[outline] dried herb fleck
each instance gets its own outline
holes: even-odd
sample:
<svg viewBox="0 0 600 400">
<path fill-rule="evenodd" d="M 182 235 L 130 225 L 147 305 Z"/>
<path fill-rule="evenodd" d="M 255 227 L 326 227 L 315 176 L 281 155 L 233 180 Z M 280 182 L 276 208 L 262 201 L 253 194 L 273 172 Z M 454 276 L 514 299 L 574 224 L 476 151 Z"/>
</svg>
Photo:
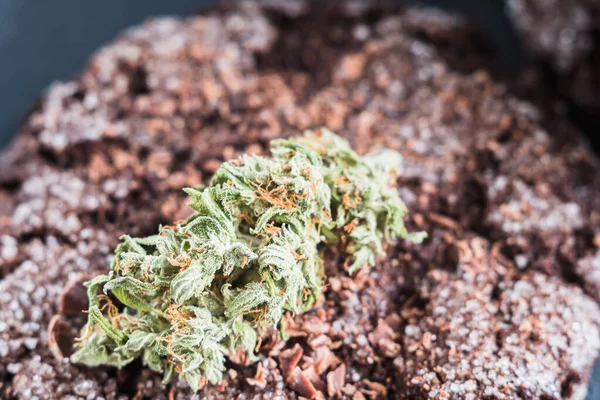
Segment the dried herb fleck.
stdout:
<svg viewBox="0 0 600 400">
<path fill-rule="evenodd" d="M 393 185 L 393 167 L 399 165 L 399 155 L 391 151 L 360 157 L 352 150 L 347 142 L 325 129 L 294 138 L 271 141 L 271 158 L 248 154 L 222 165 L 207 188 L 187 188 L 195 214 L 185 222 L 174 226 L 161 226 L 158 235 L 142 238 L 122 237 L 108 273 L 88 281 L 89 319 L 73 361 L 91 366 L 106 365 L 121 367 L 140 357 L 150 369 L 164 373 L 167 382 L 175 371 L 196 390 L 206 382 L 215 383 L 221 381 L 226 356 L 241 350 L 253 358 L 260 336 L 268 327 L 279 324 L 285 312 L 298 313 L 309 309 L 319 296 L 323 278 L 321 251 L 327 243 L 336 243 L 348 254 L 348 273 L 374 265 L 377 256 L 383 255 L 383 243 L 402 237 L 419 243 L 426 234 L 407 232 L 402 220 L 407 211 Z M 113 304 L 110 294 L 122 304 Z"/>
</svg>

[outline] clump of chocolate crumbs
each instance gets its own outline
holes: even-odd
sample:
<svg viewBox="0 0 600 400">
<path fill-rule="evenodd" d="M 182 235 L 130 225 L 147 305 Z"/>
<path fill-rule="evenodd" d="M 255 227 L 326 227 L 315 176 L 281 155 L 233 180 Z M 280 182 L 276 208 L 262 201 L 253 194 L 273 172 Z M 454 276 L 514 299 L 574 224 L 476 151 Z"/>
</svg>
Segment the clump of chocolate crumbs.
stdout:
<svg viewBox="0 0 600 400">
<path fill-rule="evenodd" d="M 206 184 L 223 163 L 245 154 L 265 154 L 268 142 L 325 125 L 346 139 L 359 155 L 385 147 L 400 152 L 404 166 L 397 182 L 399 194 L 411 211 L 404 223 L 410 231 L 426 230 L 430 237 L 417 247 L 405 241 L 388 247 L 385 258 L 367 273 L 360 270 L 350 277 L 344 269 L 345 255 L 333 246 L 324 252 L 324 289 L 312 310 L 283 320 L 287 341 L 275 330 L 268 332 L 252 365 L 244 356 L 229 360 L 220 385 L 206 385 L 195 398 L 289 399 L 334 397 L 356 400 L 384 398 L 451 399 L 584 398 L 592 368 L 599 351 L 598 263 L 594 261 L 600 248 L 600 176 L 598 163 L 573 126 L 557 123 L 476 66 L 490 60 L 473 45 L 479 38 L 460 18 L 430 9 L 394 8 L 351 2 L 325 8 L 313 3 L 292 2 L 284 6 L 247 3 L 184 18 L 157 18 L 131 29 L 96 53 L 78 78 L 54 84 L 28 118 L 11 148 L 0 159 L 0 397 L 21 398 L 189 399 L 190 387 L 183 379 L 161 384 L 162 376 L 134 361 L 122 369 L 77 366 L 66 360 L 87 317 L 81 310 L 86 298 L 81 282 L 105 271 L 121 233 L 140 238 L 155 233 L 158 225 L 189 218 L 188 197 L 180 188 Z M 462 54 L 469 54 L 469 68 L 457 67 Z"/>
</svg>

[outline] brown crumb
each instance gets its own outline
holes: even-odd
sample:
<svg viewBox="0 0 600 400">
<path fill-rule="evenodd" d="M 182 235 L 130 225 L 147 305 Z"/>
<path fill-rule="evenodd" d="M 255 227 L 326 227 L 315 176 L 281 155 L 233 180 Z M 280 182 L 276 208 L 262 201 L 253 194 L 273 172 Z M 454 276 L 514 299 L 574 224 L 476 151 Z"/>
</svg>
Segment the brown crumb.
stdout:
<svg viewBox="0 0 600 400">
<path fill-rule="evenodd" d="M 264 368 L 261 362 L 257 363 L 257 367 L 255 376 L 251 378 L 246 378 L 246 381 L 252 386 L 256 386 L 262 389 L 266 388 L 267 381 L 265 372 Z"/>
<path fill-rule="evenodd" d="M 79 274 L 76 278 L 70 281 L 66 286 L 61 294 L 58 304 L 58 312 L 66 316 L 71 316 L 82 315 L 88 307 L 87 288 L 82 284 L 91 278 L 86 274 Z"/>
<path fill-rule="evenodd" d="M 296 368 L 303 354 L 303 349 L 298 343 L 292 348 L 281 352 L 279 356 L 279 366 L 286 381 L 292 380 L 292 373 Z"/>
<path fill-rule="evenodd" d="M 287 384 L 290 388 L 299 394 L 310 399 L 316 398 L 317 391 L 314 386 L 310 380 L 302 370 L 297 366 L 290 374 Z"/>
<path fill-rule="evenodd" d="M 341 390 L 344 386 L 345 382 L 346 368 L 345 364 L 341 364 L 336 370 L 332 371 L 327 374 L 327 388 L 329 396 L 341 396 Z"/>
<path fill-rule="evenodd" d="M 73 351 L 74 338 L 74 333 L 71 324 L 64 320 L 56 314 L 51 320 L 48 327 L 48 345 L 51 352 L 57 360 L 62 360 L 66 357 L 69 357 Z"/>
</svg>

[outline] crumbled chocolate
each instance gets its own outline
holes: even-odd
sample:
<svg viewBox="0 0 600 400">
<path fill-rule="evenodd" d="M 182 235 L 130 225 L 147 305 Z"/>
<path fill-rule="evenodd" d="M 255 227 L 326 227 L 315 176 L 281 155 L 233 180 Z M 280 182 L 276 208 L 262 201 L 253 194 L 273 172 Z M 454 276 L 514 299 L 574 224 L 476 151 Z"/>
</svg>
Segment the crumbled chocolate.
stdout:
<svg viewBox="0 0 600 400">
<path fill-rule="evenodd" d="M 339 358 L 335 356 L 328 346 L 321 346 L 316 349 L 312 354 L 313 366 L 317 374 L 321 374 L 324 373 L 331 368 L 335 368 L 340 362 Z"/>
<path fill-rule="evenodd" d="M 296 368 L 302 357 L 303 353 L 302 347 L 298 343 L 292 348 L 288 349 L 284 351 L 279 354 L 279 366 L 282 373 L 286 380 L 288 381 L 292 378 L 292 373 Z"/>
<path fill-rule="evenodd" d="M 326 383 L 321 379 L 320 374 L 317 373 L 314 367 L 315 366 L 311 366 L 303 370 L 304 375 L 309 379 L 315 388 L 317 390 L 323 393 L 326 393 Z"/>
<path fill-rule="evenodd" d="M 264 369 L 262 365 L 263 364 L 258 362 L 255 376 L 251 378 L 246 378 L 246 380 L 250 385 L 259 387 L 259 388 L 263 389 L 267 386 L 267 382 Z"/>
<path fill-rule="evenodd" d="M 373 347 L 379 350 L 384 357 L 395 357 L 400 353 L 401 347 L 395 340 L 398 336 L 385 320 L 379 320 L 377 326 L 374 331 L 368 334 L 369 341 Z"/>
<path fill-rule="evenodd" d="M 333 248 L 327 250 L 325 268 L 329 278 L 315 311 L 290 317 L 284 323 L 285 342 L 276 330 L 265 332 L 257 365 L 232 354 L 222 384 L 204 387 L 195 398 L 291 399 L 300 396 L 319 399 L 334 395 L 347 399 L 386 398 L 583 398 L 599 348 L 600 310 L 597 305 L 600 234 L 600 176 L 597 162 L 572 126 L 548 118 L 533 103 L 519 100 L 482 70 L 457 68 L 465 48 L 476 60 L 476 42 L 463 20 L 437 11 L 389 8 L 352 2 L 327 8 L 301 2 L 291 6 L 243 4 L 186 18 L 156 18 L 128 31 L 94 55 L 78 79 L 51 87 L 0 164 L 0 396 L 18 398 L 189 399 L 189 386 L 177 380 L 162 385 L 160 376 L 136 363 L 122 370 L 86 368 L 55 357 L 69 355 L 69 326 L 76 331 L 84 322 L 78 312 L 78 276 L 107 270 L 111 253 L 121 233 L 143 236 L 155 232 L 157 225 L 188 217 L 187 198 L 180 188 L 206 182 L 222 161 L 246 152 L 264 153 L 269 139 L 324 125 L 346 136 L 360 153 L 385 147 L 400 151 L 405 161 L 399 180 L 400 194 L 411 210 L 410 227 L 427 230 L 431 236 L 421 247 L 403 243 L 390 247 L 373 272 L 347 276 L 343 256 Z"/>
<path fill-rule="evenodd" d="M 345 383 L 346 368 L 345 364 L 341 364 L 336 370 L 332 371 L 327 374 L 327 391 L 330 396 L 341 396 L 341 390 Z"/>
<path fill-rule="evenodd" d="M 57 309 L 60 314 L 67 316 L 76 316 L 85 312 L 88 307 L 87 290 L 84 285 L 85 282 L 91 278 L 85 274 L 80 274 L 74 279 L 68 282 L 59 299 Z"/>
<path fill-rule="evenodd" d="M 70 323 L 64 320 L 59 315 L 55 315 L 50 321 L 48 327 L 48 347 L 57 360 L 62 360 L 66 357 L 70 356 L 73 348 L 75 333 Z"/>
<path fill-rule="evenodd" d="M 595 117 L 600 110 L 600 60 L 598 56 L 600 49 L 598 34 L 600 27 L 600 3 L 595 0 L 574 0 L 570 1 L 550 0 L 506 0 L 508 13 L 517 29 L 526 48 L 534 60 L 539 61 L 551 71 L 548 81 L 557 86 L 559 93 L 591 117 Z M 585 117 L 581 113 L 577 117 Z"/>
<path fill-rule="evenodd" d="M 314 399 L 317 394 L 317 391 L 313 384 L 307 375 L 297 366 L 290 374 L 287 383 L 289 387 L 300 395 L 310 399 Z"/>
<path fill-rule="evenodd" d="M 364 389 L 363 388 L 362 393 L 368 394 L 371 398 L 385 398 L 387 394 L 387 390 L 385 386 L 382 384 L 377 382 L 373 382 L 368 380 L 364 380 L 363 382 L 368 389 Z"/>
</svg>

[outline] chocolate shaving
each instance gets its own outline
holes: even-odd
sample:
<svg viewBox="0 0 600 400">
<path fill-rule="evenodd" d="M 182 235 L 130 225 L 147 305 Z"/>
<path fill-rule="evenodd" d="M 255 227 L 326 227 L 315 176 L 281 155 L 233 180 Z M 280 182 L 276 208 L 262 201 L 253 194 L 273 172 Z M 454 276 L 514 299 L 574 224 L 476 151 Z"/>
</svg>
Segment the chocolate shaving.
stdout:
<svg viewBox="0 0 600 400">
<path fill-rule="evenodd" d="M 229 360 L 235 364 L 242 366 L 247 366 L 251 364 L 252 364 L 252 362 L 249 358 L 247 352 L 240 348 L 239 348 L 234 352 L 230 352 L 228 355 Z"/>
<path fill-rule="evenodd" d="M 69 281 L 62 293 L 59 299 L 58 308 L 59 313 L 66 316 L 76 316 L 84 313 L 84 310 L 87 310 L 88 306 L 88 301 L 86 289 L 83 283 L 91 278 L 86 274 L 80 274 L 73 280 Z"/>
<path fill-rule="evenodd" d="M 329 324 L 321 320 L 317 317 L 313 315 L 306 315 L 303 319 L 300 329 L 310 334 L 319 335 L 327 333 L 329 330 Z"/>
<path fill-rule="evenodd" d="M 332 343 L 331 339 L 326 335 L 320 335 L 318 336 L 309 338 L 307 342 L 308 342 L 308 344 L 312 349 L 316 349 L 323 346 L 328 346 L 329 348 L 332 344 Z"/>
<path fill-rule="evenodd" d="M 339 292 L 342 288 L 342 281 L 337 277 L 330 277 L 328 280 L 329 285 L 331 290 L 335 292 Z"/>
<path fill-rule="evenodd" d="M 306 397 L 309 399 L 315 398 L 317 391 L 313 384 L 304 372 L 297 366 L 290 374 L 287 384 L 288 386 L 302 396 Z"/>
<path fill-rule="evenodd" d="M 350 396 L 355 394 L 357 390 L 355 386 L 350 384 L 345 384 L 343 388 L 341 390 L 343 394 Z"/>
<path fill-rule="evenodd" d="M 327 388 L 325 382 L 321 379 L 319 375 L 316 371 L 313 365 L 303 370 L 304 373 L 309 379 L 316 389 L 322 392 L 326 392 Z"/>
<path fill-rule="evenodd" d="M 363 383 L 371 390 L 368 392 L 363 390 L 363 393 L 368 393 L 371 397 L 376 398 L 383 398 L 387 395 L 387 391 L 386 387 L 382 384 L 377 382 L 375 382 L 368 380 L 363 380 Z"/>
<path fill-rule="evenodd" d="M 59 315 L 55 315 L 51 320 L 48 327 L 48 345 L 52 353 L 57 360 L 61 360 L 71 355 L 73 351 L 74 336 L 72 328 L 70 323 L 62 319 Z"/>
<path fill-rule="evenodd" d="M 289 337 L 302 337 L 307 336 L 307 334 L 296 321 L 287 314 L 284 317 L 283 322 L 284 330 L 285 334 Z"/>
<path fill-rule="evenodd" d="M 355 400 L 366 400 L 365 396 L 360 392 L 356 392 L 353 397 L 352 399 Z"/>
<path fill-rule="evenodd" d="M 341 396 L 341 390 L 344 386 L 345 382 L 346 367 L 345 364 L 341 364 L 337 369 L 327 374 L 327 384 L 328 394 L 331 396 Z"/>
<path fill-rule="evenodd" d="M 292 377 L 292 373 L 297 366 L 302 357 L 303 353 L 303 349 L 299 344 L 295 344 L 293 348 L 280 352 L 279 359 L 280 369 L 287 383 Z"/>
<path fill-rule="evenodd" d="M 266 387 L 267 381 L 265 372 L 264 368 L 260 362 L 257 364 L 257 368 L 255 376 L 251 378 L 246 378 L 246 380 L 251 386 L 255 386 L 260 388 L 263 389 Z"/>
<path fill-rule="evenodd" d="M 385 322 L 393 331 L 394 332 L 399 332 L 402 322 L 402 320 L 400 316 L 396 313 L 391 313 L 385 318 Z"/>
<path fill-rule="evenodd" d="M 334 355 L 328 347 L 323 346 L 315 350 L 314 355 L 314 367 L 317 374 L 321 374 L 327 371 L 331 367 L 337 366 L 340 362 L 339 358 Z"/>
<path fill-rule="evenodd" d="M 374 331 L 368 334 L 368 338 L 371 345 L 377 349 L 384 356 L 393 358 L 399 354 L 402 346 L 392 340 L 398 336 L 388 324 L 387 324 L 385 320 L 379 320 L 377 327 Z"/>
</svg>

